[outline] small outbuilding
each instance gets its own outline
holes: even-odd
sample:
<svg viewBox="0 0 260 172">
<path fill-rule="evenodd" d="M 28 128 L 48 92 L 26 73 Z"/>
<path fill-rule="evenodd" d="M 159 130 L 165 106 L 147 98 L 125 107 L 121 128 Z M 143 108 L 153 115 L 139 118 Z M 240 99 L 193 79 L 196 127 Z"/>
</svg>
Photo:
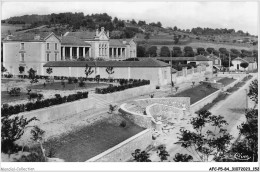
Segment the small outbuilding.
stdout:
<svg viewBox="0 0 260 172">
<path fill-rule="evenodd" d="M 233 66 L 230 67 L 230 71 L 252 71 L 256 69 L 257 69 L 257 67 L 256 58 L 254 57 L 246 57 L 244 58 L 238 57 L 232 60 L 232 62 Z M 248 67 L 246 68 L 241 67 L 241 63 L 248 63 Z"/>
</svg>

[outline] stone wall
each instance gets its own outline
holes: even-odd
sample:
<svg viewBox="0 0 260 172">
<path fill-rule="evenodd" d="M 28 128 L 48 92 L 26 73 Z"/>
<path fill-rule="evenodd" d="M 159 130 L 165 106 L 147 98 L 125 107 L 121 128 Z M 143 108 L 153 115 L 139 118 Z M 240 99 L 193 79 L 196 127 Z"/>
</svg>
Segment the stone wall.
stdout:
<svg viewBox="0 0 260 172">
<path fill-rule="evenodd" d="M 195 103 L 190 106 L 191 115 L 192 114 L 193 114 L 197 111 L 204 107 L 206 104 L 210 103 L 220 94 L 221 90 L 219 90 L 215 92 L 206 97 Z"/>
<path fill-rule="evenodd" d="M 135 124 L 141 127 L 146 128 L 151 128 L 151 117 L 146 115 L 140 115 L 140 114 L 128 111 L 125 107 L 126 103 L 125 103 L 121 105 L 119 111 L 121 113 L 120 115 L 125 118 L 126 118 L 131 121 Z"/>
<path fill-rule="evenodd" d="M 38 121 L 34 121 L 33 120 L 32 125 L 37 125 L 43 123 L 49 122 L 71 116 L 72 115 L 91 109 L 96 108 L 97 103 L 95 99 L 91 98 L 91 96 L 89 96 L 89 98 L 79 100 L 49 107 L 22 113 L 16 114 L 19 116 L 23 116 L 27 118 L 38 117 L 36 118 L 40 120 Z M 147 85 L 134 88 L 126 89 L 126 90 L 113 93 L 100 95 L 101 98 L 106 101 L 111 102 L 116 102 L 124 100 L 133 97 L 153 91 L 154 86 Z"/>
<path fill-rule="evenodd" d="M 149 129 L 147 129 L 137 134 L 122 142 L 115 146 L 96 156 L 86 161 L 87 162 L 123 162 L 127 161 L 132 158 L 131 154 L 137 149 L 145 150 L 152 142 L 152 131 Z"/>
</svg>

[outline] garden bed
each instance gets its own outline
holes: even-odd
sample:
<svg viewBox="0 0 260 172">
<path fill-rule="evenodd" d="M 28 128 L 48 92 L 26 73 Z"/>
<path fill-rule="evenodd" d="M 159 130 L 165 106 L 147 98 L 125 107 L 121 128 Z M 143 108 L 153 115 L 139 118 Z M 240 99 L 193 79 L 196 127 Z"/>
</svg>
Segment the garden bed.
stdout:
<svg viewBox="0 0 260 172">
<path fill-rule="evenodd" d="M 225 86 L 229 85 L 230 84 L 236 80 L 236 79 L 226 77 L 224 78 L 223 78 L 217 81 L 217 82 L 221 83 Z"/>
<path fill-rule="evenodd" d="M 24 100 L 28 99 L 28 95 L 26 93 L 22 92 L 21 92 L 19 96 L 10 96 L 8 92 L 6 91 L 1 91 L 1 105 L 4 104 L 13 102 L 17 101 Z"/>
<path fill-rule="evenodd" d="M 72 133 L 67 134 L 56 139 L 50 140 L 45 143 L 44 146 L 47 150 L 51 148 L 55 151 L 55 157 L 63 159 L 67 162 L 83 162 L 105 151 L 114 146 L 144 130 L 144 129 L 128 121 L 126 127 L 122 127 L 117 124 L 109 122 L 107 120 L 91 125 L 92 126 L 87 126 L 79 130 Z"/>
<path fill-rule="evenodd" d="M 46 83 L 46 85 L 44 88 L 44 84 L 40 84 L 29 86 L 30 89 L 34 89 L 47 90 L 78 90 L 94 88 L 99 87 L 106 87 L 110 84 L 100 83 L 93 83 L 85 82 L 85 86 L 81 87 L 79 87 L 79 83 L 73 84 L 75 83 L 67 84 L 69 83 L 65 81 L 65 87 L 63 87 L 62 83 L 58 81 L 59 82 L 50 83 Z"/>
<path fill-rule="evenodd" d="M 213 93 L 217 91 L 218 89 L 212 87 L 208 87 L 207 85 L 202 84 L 197 86 L 196 86 L 192 88 L 185 90 L 176 94 L 172 96 L 168 96 L 171 97 L 190 97 L 190 103 L 191 105 Z"/>
</svg>

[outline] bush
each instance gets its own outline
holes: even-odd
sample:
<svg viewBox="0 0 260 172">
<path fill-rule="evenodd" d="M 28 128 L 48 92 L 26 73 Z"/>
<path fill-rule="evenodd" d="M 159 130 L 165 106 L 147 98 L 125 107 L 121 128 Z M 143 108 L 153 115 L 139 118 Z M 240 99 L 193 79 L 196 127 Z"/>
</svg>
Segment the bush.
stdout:
<svg viewBox="0 0 260 172">
<path fill-rule="evenodd" d="M 13 74 L 9 73 L 3 75 L 5 76 L 3 77 L 8 78 L 13 78 Z"/>
<path fill-rule="evenodd" d="M 148 80 L 133 80 L 133 82 L 129 84 L 117 86 L 113 86 L 112 84 L 110 85 L 106 88 L 96 88 L 95 91 L 97 94 L 104 94 L 111 93 L 124 90 L 130 88 L 137 87 L 145 85 L 149 85 L 150 83 L 150 81 Z"/>
<path fill-rule="evenodd" d="M 68 84 L 72 84 L 73 80 L 70 76 L 68 79 Z"/>
<path fill-rule="evenodd" d="M 122 121 L 120 124 L 120 127 L 124 127 L 122 128 L 126 127 L 126 121 Z"/>
<path fill-rule="evenodd" d="M 84 87 L 85 86 L 85 82 L 82 80 L 80 80 L 79 85 L 79 87 Z"/>
<path fill-rule="evenodd" d="M 160 89 L 160 86 L 156 86 L 156 89 Z"/>
<path fill-rule="evenodd" d="M 10 88 L 12 89 L 8 92 L 10 96 L 19 96 L 21 92 L 21 89 L 18 87 L 13 87 L 15 88 Z"/>
<path fill-rule="evenodd" d="M 42 100 L 43 96 L 42 94 L 32 93 L 29 94 L 29 96 L 33 96 L 30 98 L 33 99 L 37 98 L 37 101 L 33 103 L 34 102 L 29 102 L 25 104 L 20 104 L 12 106 L 7 104 L 3 104 L 1 108 L 1 112 L 2 116 L 9 116 L 15 114 L 21 113 L 22 112 L 34 110 L 43 108 L 68 102 L 70 102 L 85 98 L 88 98 L 88 92 L 77 92 L 76 94 L 72 94 L 68 96 L 61 97 L 61 95 L 59 94 L 55 94 L 55 97 L 53 98 Z"/>
</svg>

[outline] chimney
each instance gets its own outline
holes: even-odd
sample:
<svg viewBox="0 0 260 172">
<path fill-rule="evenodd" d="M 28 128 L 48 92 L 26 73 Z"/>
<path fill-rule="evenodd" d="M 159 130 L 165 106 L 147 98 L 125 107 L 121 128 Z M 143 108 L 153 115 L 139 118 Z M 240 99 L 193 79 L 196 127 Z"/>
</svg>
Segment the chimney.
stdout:
<svg viewBox="0 0 260 172">
<path fill-rule="evenodd" d="M 98 36 L 99 32 L 98 28 L 97 30 L 96 28 L 96 36 Z"/>
<path fill-rule="evenodd" d="M 105 29 L 103 28 L 105 27 L 101 27 L 101 32 L 104 32 Z"/>
</svg>

